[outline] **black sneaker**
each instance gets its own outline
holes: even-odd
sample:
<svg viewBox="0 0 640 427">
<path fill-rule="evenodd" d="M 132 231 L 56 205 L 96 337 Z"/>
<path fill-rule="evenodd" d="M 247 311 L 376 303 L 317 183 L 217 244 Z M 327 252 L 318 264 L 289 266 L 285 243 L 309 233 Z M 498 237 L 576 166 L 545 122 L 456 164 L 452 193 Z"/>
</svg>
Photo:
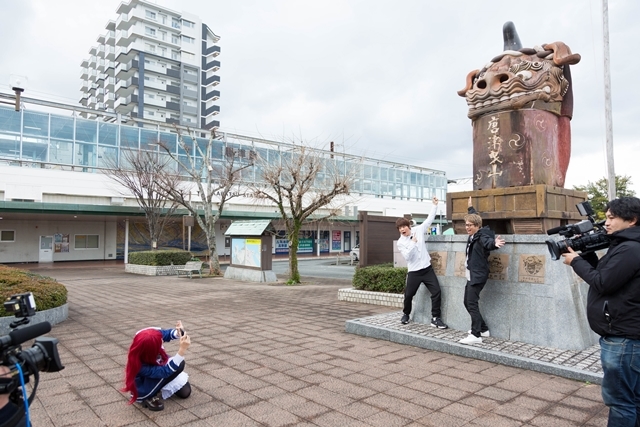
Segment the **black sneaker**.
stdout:
<svg viewBox="0 0 640 427">
<path fill-rule="evenodd" d="M 404 324 L 408 324 L 409 322 L 409 315 L 405 314 L 404 314 L 401 319 L 401 323 Z"/>
<path fill-rule="evenodd" d="M 431 326 L 434 327 L 441 329 L 447 329 L 448 327 L 442 320 L 441 318 L 437 317 L 433 317 L 431 322 Z"/>
</svg>

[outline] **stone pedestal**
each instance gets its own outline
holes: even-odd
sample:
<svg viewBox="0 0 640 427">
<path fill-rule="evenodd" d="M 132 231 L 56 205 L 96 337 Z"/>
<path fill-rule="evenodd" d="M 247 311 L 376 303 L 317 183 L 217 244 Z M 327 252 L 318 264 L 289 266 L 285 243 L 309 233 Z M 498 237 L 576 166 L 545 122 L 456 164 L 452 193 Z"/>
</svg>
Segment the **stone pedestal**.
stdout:
<svg viewBox="0 0 640 427">
<path fill-rule="evenodd" d="M 586 199 L 587 193 L 578 191 L 540 184 L 536 185 L 447 193 L 447 211 L 448 219 L 452 221 L 456 234 L 466 234 L 464 227 L 464 217 L 467 213 L 468 199 L 471 195 L 474 208 L 479 212 L 483 220 L 483 225 L 487 225 L 498 234 L 545 234 L 548 229 L 586 219 L 580 215 L 575 206 Z"/>
<path fill-rule="evenodd" d="M 535 235 L 503 235 L 507 243 L 502 249 L 492 252 L 490 259 L 490 278 L 481 294 L 480 309 L 492 335 L 499 338 L 568 350 L 582 350 L 598 343 L 597 335 L 590 330 L 586 317 L 586 300 L 588 287 L 571 269 L 560 261 L 551 261 L 545 241 L 549 236 Z M 452 328 L 465 331 L 470 329 L 471 319 L 464 306 L 465 270 L 464 264 L 467 235 L 451 235 L 447 236 L 428 236 L 427 246 L 432 258 L 432 264 L 442 287 L 442 299 L 443 319 Z M 422 285 L 414 298 L 412 318 L 415 323 L 430 323 L 431 311 L 430 294 Z"/>
</svg>

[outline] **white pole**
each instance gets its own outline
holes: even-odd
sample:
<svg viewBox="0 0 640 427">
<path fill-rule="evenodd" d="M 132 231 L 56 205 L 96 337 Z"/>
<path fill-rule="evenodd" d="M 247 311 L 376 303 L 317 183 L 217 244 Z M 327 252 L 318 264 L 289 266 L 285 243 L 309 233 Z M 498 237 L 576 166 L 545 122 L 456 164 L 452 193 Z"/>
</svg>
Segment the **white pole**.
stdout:
<svg viewBox="0 0 640 427">
<path fill-rule="evenodd" d="M 612 200 L 616 198 L 616 189 L 614 165 L 613 144 L 612 117 L 611 88 L 609 45 L 608 12 L 608 0 L 602 0 L 603 10 L 603 41 L 604 71 L 605 99 L 605 115 L 606 137 L 607 181 L 608 179 L 608 199 Z"/>
<path fill-rule="evenodd" d="M 124 263 L 127 264 L 128 262 L 129 242 L 129 221 L 127 218 L 125 221 L 125 232 L 124 253 Z"/>
</svg>

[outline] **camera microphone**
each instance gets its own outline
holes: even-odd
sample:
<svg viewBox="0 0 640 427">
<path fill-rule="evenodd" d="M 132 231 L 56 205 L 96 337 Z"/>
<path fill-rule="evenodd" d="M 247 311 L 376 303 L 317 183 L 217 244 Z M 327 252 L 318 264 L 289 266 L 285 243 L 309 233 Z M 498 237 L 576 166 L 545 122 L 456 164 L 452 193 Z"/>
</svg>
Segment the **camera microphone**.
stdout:
<svg viewBox="0 0 640 427">
<path fill-rule="evenodd" d="M 27 341 L 38 337 L 51 331 L 51 324 L 47 321 L 40 323 L 23 328 L 14 330 L 8 334 L 10 341 L 9 345 L 19 345 Z"/>
<path fill-rule="evenodd" d="M 557 233 L 567 227 L 565 226 L 558 226 L 560 227 L 556 227 L 549 229 L 546 231 L 547 235 L 552 235 Z"/>
</svg>

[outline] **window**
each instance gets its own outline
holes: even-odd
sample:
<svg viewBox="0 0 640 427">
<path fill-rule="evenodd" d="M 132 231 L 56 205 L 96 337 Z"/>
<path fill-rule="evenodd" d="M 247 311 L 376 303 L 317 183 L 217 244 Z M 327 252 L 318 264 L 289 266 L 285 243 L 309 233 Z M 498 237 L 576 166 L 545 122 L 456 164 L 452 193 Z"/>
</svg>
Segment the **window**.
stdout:
<svg viewBox="0 0 640 427">
<path fill-rule="evenodd" d="M 186 20 L 183 19 L 182 21 L 182 25 L 187 28 L 194 28 L 195 26 L 195 24 L 193 22 Z"/>
<path fill-rule="evenodd" d="M 174 17 L 173 19 L 172 17 L 172 27 L 178 29 L 180 29 L 181 28 L 179 19 Z"/>
<path fill-rule="evenodd" d="M 156 48 L 154 45 L 149 44 L 145 44 L 146 50 L 146 51 L 151 52 L 155 52 Z"/>
<path fill-rule="evenodd" d="M 155 99 L 155 95 L 150 93 L 146 95 L 148 96 L 147 97 L 151 99 Z"/>
<path fill-rule="evenodd" d="M 156 13 L 152 11 L 148 10 L 146 10 L 145 13 L 145 15 L 147 18 L 155 20 L 156 18 Z"/>
<path fill-rule="evenodd" d="M 75 245 L 74 247 L 76 250 L 81 249 L 95 249 L 99 248 L 99 235 L 75 235 Z"/>
<path fill-rule="evenodd" d="M 171 58 L 175 60 L 180 60 L 180 53 L 174 50 L 172 50 L 171 53 Z"/>
<path fill-rule="evenodd" d="M 0 242 L 15 242 L 15 231 L 13 230 L 0 230 Z"/>
<path fill-rule="evenodd" d="M 193 44 L 195 43 L 195 39 L 191 37 L 183 35 L 182 36 L 181 35 L 183 43 Z"/>
<path fill-rule="evenodd" d="M 155 113 L 152 111 L 147 111 L 147 115 L 151 116 L 155 116 Z"/>
<path fill-rule="evenodd" d="M 171 42 L 174 44 L 179 44 L 180 42 L 179 36 L 172 34 L 171 38 Z"/>
<path fill-rule="evenodd" d="M 152 28 L 148 27 L 145 27 L 145 33 L 150 36 L 155 37 L 156 37 L 156 30 Z"/>
</svg>

